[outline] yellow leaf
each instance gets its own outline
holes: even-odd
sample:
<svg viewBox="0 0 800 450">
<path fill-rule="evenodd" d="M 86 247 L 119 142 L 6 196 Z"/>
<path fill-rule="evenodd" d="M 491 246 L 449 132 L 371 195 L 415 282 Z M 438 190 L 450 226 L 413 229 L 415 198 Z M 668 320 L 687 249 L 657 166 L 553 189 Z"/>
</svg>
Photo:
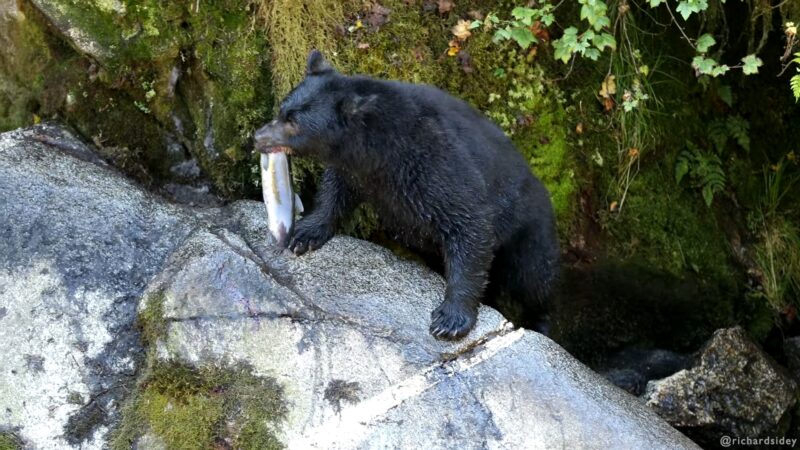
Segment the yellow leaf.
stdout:
<svg viewBox="0 0 800 450">
<path fill-rule="evenodd" d="M 448 51 L 447 52 L 448 56 L 455 56 L 460 52 L 461 48 L 458 41 L 454 39 L 454 40 L 449 41 L 448 45 L 449 45 Z"/>
<path fill-rule="evenodd" d="M 33 114 L 33 123 L 35 124 L 39 124 L 41 122 L 41 118 L 37 114 Z"/>
</svg>

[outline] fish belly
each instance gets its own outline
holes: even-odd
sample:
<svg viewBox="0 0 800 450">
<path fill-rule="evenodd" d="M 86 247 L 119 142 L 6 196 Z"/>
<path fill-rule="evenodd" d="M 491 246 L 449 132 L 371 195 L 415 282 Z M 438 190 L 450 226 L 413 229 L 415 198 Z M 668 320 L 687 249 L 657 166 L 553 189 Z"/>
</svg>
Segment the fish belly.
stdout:
<svg viewBox="0 0 800 450">
<path fill-rule="evenodd" d="M 294 217 L 294 196 L 289 169 L 288 159 L 285 153 L 260 154 L 260 165 L 262 181 L 262 191 L 267 213 L 269 231 L 276 240 L 279 247 L 286 247 L 292 228 Z"/>
</svg>

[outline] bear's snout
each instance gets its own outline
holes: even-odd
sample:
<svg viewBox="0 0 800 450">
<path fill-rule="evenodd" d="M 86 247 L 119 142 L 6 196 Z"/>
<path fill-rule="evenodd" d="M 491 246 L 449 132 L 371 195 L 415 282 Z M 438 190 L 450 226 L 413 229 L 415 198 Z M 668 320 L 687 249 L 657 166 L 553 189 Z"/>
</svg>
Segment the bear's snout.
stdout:
<svg viewBox="0 0 800 450">
<path fill-rule="evenodd" d="M 258 152 L 265 153 L 269 153 L 282 150 L 279 148 L 287 146 L 289 138 L 294 135 L 294 127 L 290 124 L 276 119 L 258 129 L 254 134 L 255 147 Z"/>
</svg>

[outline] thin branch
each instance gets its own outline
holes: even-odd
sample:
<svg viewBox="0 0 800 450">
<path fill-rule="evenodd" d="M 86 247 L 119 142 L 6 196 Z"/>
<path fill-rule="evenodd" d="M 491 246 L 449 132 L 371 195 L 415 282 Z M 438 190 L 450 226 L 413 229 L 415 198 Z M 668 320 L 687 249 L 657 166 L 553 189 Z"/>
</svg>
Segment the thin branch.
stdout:
<svg viewBox="0 0 800 450">
<path fill-rule="evenodd" d="M 672 20 L 672 21 L 679 30 L 684 38 L 693 48 L 695 47 L 692 40 L 690 39 L 678 22 L 672 11 L 668 2 L 665 2 L 666 7 L 669 14 Z"/>
</svg>

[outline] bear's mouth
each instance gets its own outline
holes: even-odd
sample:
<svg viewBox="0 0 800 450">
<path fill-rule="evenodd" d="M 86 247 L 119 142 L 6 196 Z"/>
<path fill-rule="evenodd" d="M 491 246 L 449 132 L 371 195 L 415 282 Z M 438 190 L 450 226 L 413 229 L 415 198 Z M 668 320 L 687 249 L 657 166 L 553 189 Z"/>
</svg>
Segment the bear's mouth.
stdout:
<svg viewBox="0 0 800 450">
<path fill-rule="evenodd" d="M 257 143 L 254 148 L 261 153 L 267 154 L 276 153 L 282 153 L 291 154 L 291 148 L 285 146 L 279 145 L 260 145 Z"/>
</svg>

